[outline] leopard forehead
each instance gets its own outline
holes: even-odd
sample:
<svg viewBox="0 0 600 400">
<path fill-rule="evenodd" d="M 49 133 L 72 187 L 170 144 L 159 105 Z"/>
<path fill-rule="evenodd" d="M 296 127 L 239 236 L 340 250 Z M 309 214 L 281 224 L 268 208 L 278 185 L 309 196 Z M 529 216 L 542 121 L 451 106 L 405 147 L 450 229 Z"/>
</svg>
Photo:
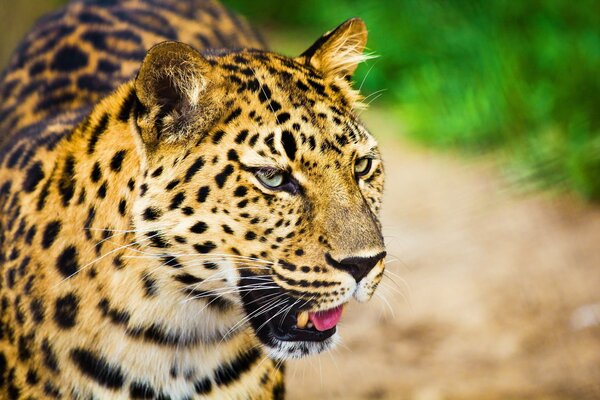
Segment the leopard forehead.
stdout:
<svg viewBox="0 0 600 400">
<path fill-rule="evenodd" d="M 259 191 L 248 170 L 253 168 L 270 167 L 285 171 L 300 181 L 304 190 L 319 196 L 324 184 L 353 186 L 355 192 L 363 191 L 376 214 L 379 208 L 383 179 L 383 173 L 376 141 L 364 127 L 352 109 L 351 95 L 347 82 L 325 77 L 313 68 L 286 57 L 264 51 L 246 50 L 223 55 L 207 54 L 208 62 L 227 83 L 228 94 L 223 99 L 222 115 L 219 121 L 184 151 L 168 142 L 154 153 L 146 174 L 148 181 L 144 186 L 160 204 L 154 207 L 184 203 L 181 198 L 194 198 L 193 191 L 202 189 L 203 193 L 221 191 L 225 197 L 211 196 L 218 205 L 211 208 L 211 214 L 229 214 L 233 211 L 226 205 L 228 199 L 244 198 L 234 205 L 244 210 L 250 201 L 259 205 Z M 286 214 L 306 215 L 309 208 L 300 206 L 294 201 L 280 202 L 276 194 L 267 193 L 269 200 L 260 212 L 266 213 L 281 212 L 287 207 Z M 358 185 L 353 174 L 353 162 L 360 157 L 367 157 L 375 162 L 375 169 L 363 186 Z M 164 192 L 191 181 L 192 185 L 184 185 L 186 193 L 180 191 L 173 197 L 166 196 Z M 189 215 L 195 205 L 183 206 Z M 246 199 L 248 192 L 255 192 L 255 197 Z M 222 189 L 230 184 L 234 192 Z M 208 196 L 197 195 L 205 203 Z M 241 212 L 242 217 L 248 216 L 248 212 Z M 250 218 L 255 222 L 262 218 Z"/>
</svg>

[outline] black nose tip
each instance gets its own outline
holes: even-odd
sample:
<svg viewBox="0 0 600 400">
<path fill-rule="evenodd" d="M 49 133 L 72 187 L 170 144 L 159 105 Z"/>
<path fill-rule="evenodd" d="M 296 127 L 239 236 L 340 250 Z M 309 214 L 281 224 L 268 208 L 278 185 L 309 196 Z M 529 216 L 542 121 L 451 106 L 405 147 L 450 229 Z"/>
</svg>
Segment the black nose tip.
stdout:
<svg viewBox="0 0 600 400">
<path fill-rule="evenodd" d="M 354 277 L 357 283 L 365 277 L 375 266 L 378 262 L 386 256 L 386 252 L 381 252 L 373 256 L 367 257 L 357 257 L 355 256 L 347 257 L 339 261 L 332 258 L 330 254 L 325 254 L 328 264 L 336 268 L 347 272 Z"/>
</svg>

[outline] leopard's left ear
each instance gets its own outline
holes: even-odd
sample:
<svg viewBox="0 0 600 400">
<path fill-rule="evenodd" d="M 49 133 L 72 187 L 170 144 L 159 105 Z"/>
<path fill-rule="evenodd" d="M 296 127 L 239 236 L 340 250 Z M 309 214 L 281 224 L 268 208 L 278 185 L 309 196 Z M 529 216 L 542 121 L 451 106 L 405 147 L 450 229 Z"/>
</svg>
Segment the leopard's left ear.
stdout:
<svg viewBox="0 0 600 400">
<path fill-rule="evenodd" d="M 168 143 L 187 142 L 206 132 L 219 114 L 224 93 L 224 86 L 221 78 L 203 56 L 190 46 L 177 42 L 163 42 L 151 48 L 143 61 L 135 81 L 135 89 L 137 97 L 143 106 L 138 116 L 138 124 L 142 138 L 146 148 L 152 150 L 162 142 Z"/>
<path fill-rule="evenodd" d="M 367 40 L 367 31 L 366 26 L 363 20 L 359 18 L 353 18 L 346 21 L 333 30 L 325 34 L 320 38 L 307 50 L 299 57 L 303 61 L 311 65 L 316 69 L 329 76 L 334 76 L 345 78 L 351 77 L 358 65 L 358 64 L 370 57 L 363 54 Z"/>
</svg>

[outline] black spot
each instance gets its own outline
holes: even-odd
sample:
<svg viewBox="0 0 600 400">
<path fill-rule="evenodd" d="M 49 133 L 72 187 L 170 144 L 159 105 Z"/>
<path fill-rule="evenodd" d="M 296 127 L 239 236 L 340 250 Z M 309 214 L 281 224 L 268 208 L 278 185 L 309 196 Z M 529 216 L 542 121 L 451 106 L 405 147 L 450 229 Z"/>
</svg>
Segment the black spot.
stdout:
<svg viewBox="0 0 600 400">
<path fill-rule="evenodd" d="M 250 138 L 249 143 L 249 144 L 252 148 L 256 143 L 259 137 L 259 134 L 257 133 Z"/>
<path fill-rule="evenodd" d="M 187 273 L 181 273 L 183 274 L 176 275 L 174 278 L 176 281 L 184 284 L 189 285 L 201 283 L 203 279 Z"/>
<path fill-rule="evenodd" d="M 56 262 L 56 266 L 60 273 L 66 278 L 68 278 L 77 272 L 79 268 L 78 261 L 78 257 L 77 250 L 75 246 L 67 246 L 58 257 Z"/>
<path fill-rule="evenodd" d="M 289 159 L 293 161 L 295 159 L 297 148 L 296 142 L 291 132 L 287 130 L 282 131 L 282 144 L 287 155 Z"/>
<path fill-rule="evenodd" d="M 274 113 L 276 113 L 282 108 L 281 105 L 281 104 L 274 100 L 272 100 L 268 105 L 269 110 Z"/>
<path fill-rule="evenodd" d="M 198 190 L 197 199 L 198 202 L 201 203 L 205 202 L 208 195 L 209 195 L 210 189 L 208 186 L 203 186 Z"/>
<path fill-rule="evenodd" d="M 205 232 L 208 228 L 208 226 L 205 222 L 201 221 L 199 221 L 190 228 L 190 230 L 192 233 L 201 234 Z"/>
<path fill-rule="evenodd" d="M 229 123 L 238 117 L 241 113 L 241 108 L 237 108 L 229 114 L 227 118 L 225 119 L 224 123 L 227 124 Z"/>
<path fill-rule="evenodd" d="M 10 194 L 10 190 L 12 186 L 12 182 L 11 180 L 7 180 L 0 188 L 0 196 L 7 196 Z"/>
<path fill-rule="evenodd" d="M 125 122 L 128 120 L 136 100 L 136 95 L 135 90 L 131 89 L 121 106 L 117 117 L 120 121 Z"/>
<path fill-rule="evenodd" d="M 57 299 L 55 305 L 54 321 L 62 328 L 70 328 L 75 327 L 78 308 L 78 298 L 74 293 L 70 293 Z"/>
<path fill-rule="evenodd" d="M 39 160 L 30 166 L 31 167 L 27 170 L 25 178 L 23 182 L 23 190 L 29 193 L 34 191 L 37 185 L 45 176 L 43 171 L 42 164 Z"/>
<path fill-rule="evenodd" d="M 215 132 L 212 137 L 212 142 L 215 144 L 221 143 L 220 142 L 225 134 L 226 133 L 222 130 L 219 130 Z"/>
<path fill-rule="evenodd" d="M 51 68 L 58 71 L 69 72 L 75 71 L 86 66 L 88 62 L 88 56 L 82 51 L 78 47 L 70 45 L 67 45 L 57 51 L 55 55 L 51 64 Z"/>
<path fill-rule="evenodd" d="M 125 216 L 126 211 L 126 207 L 127 203 L 125 199 L 121 199 L 119 203 L 118 208 L 120 215 Z"/>
<path fill-rule="evenodd" d="M 234 232 L 229 226 L 224 224 L 223 226 L 222 224 L 223 231 L 228 234 L 233 234 Z"/>
<path fill-rule="evenodd" d="M 146 235 L 150 241 L 152 247 L 162 248 L 166 248 L 170 247 L 170 245 L 159 231 L 151 231 L 146 233 Z"/>
<path fill-rule="evenodd" d="M 284 113 L 280 113 L 277 117 L 277 120 L 279 124 L 283 124 L 284 123 L 290 119 L 290 114 L 286 112 L 282 112 Z"/>
<path fill-rule="evenodd" d="M 5 355 L 4 352 L 0 352 L 0 387 L 4 387 L 5 383 L 5 376 L 8 364 L 7 365 L 7 360 Z"/>
<path fill-rule="evenodd" d="M 115 365 L 111 365 L 106 359 L 88 350 L 81 348 L 76 348 L 71 351 L 70 355 L 73 362 L 77 366 L 81 373 L 91 378 L 101 385 L 111 389 L 118 389 L 122 387 L 124 383 L 124 375 L 120 367 Z"/>
<path fill-rule="evenodd" d="M 41 348 L 43 356 L 43 361 L 44 365 L 54 372 L 59 372 L 58 361 L 53 349 L 51 345 L 48 340 L 49 339 L 44 339 L 42 343 Z"/>
<path fill-rule="evenodd" d="M 205 254 L 209 253 L 216 248 L 216 246 L 213 242 L 209 241 L 207 241 L 202 244 L 194 244 L 195 249 L 198 253 Z"/>
<path fill-rule="evenodd" d="M 85 221 L 83 225 L 83 227 L 85 231 L 85 235 L 88 240 L 92 240 L 92 232 L 91 228 L 95 218 L 96 212 L 95 208 L 92 205 L 88 210 L 88 214 Z"/>
<path fill-rule="evenodd" d="M 57 237 L 60 231 L 62 225 L 60 220 L 56 220 L 49 222 L 46 226 L 44 230 L 41 244 L 43 248 L 49 248 L 53 244 Z"/>
<path fill-rule="evenodd" d="M 61 393 L 57 386 L 55 386 L 52 382 L 48 381 L 47 380 L 44 384 L 44 393 L 49 396 L 57 399 L 61 397 Z"/>
<path fill-rule="evenodd" d="M 154 207 L 149 207 L 144 210 L 144 211 L 142 215 L 143 219 L 147 221 L 152 221 L 156 220 L 162 216 L 162 212 L 158 208 Z"/>
<path fill-rule="evenodd" d="M 18 350 L 18 358 L 22 361 L 26 361 L 31 358 L 32 352 L 31 354 L 31 350 L 33 335 L 24 336 L 23 335 L 19 337 L 17 346 Z"/>
<path fill-rule="evenodd" d="M 253 364 L 260 358 L 261 354 L 260 350 L 257 348 L 253 348 L 242 352 L 233 360 L 221 366 L 215 371 L 214 376 L 215 384 L 218 386 L 222 386 L 227 385 L 237 380 L 243 374 L 249 370 Z"/>
<path fill-rule="evenodd" d="M 185 178 L 185 182 L 189 182 L 196 173 L 202 168 L 204 164 L 204 160 L 202 156 L 199 156 L 194 162 L 188 169 L 186 172 Z"/>
<path fill-rule="evenodd" d="M 264 102 L 270 99 L 271 97 L 271 92 L 268 86 L 262 84 L 258 95 L 260 101 L 263 102 Z"/>
<path fill-rule="evenodd" d="M 239 197 L 244 197 L 247 193 L 247 188 L 244 186 L 238 186 L 234 192 L 234 196 Z"/>
<path fill-rule="evenodd" d="M 175 237 L 174 235 L 174 240 L 179 243 L 183 244 L 187 243 L 187 239 L 184 237 L 176 235 Z"/>
<path fill-rule="evenodd" d="M 105 114 L 103 114 L 98 123 L 92 130 L 88 144 L 88 148 L 87 150 L 88 154 L 92 154 L 95 150 L 96 145 L 100 137 L 105 131 L 107 127 L 109 120 L 109 116 L 106 112 Z"/>
<path fill-rule="evenodd" d="M 163 167 L 161 166 L 160 166 L 154 170 L 151 175 L 153 177 L 157 177 L 161 175 L 163 171 Z"/>
<path fill-rule="evenodd" d="M 44 304 L 41 300 L 41 299 L 33 297 L 31 301 L 30 306 L 30 310 L 34 321 L 38 323 L 43 321 L 44 319 L 45 311 Z"/>
<path fill-rule="evenodd" d="M 75 173 L 75 160 L 72 155 L 68 155 L 65 160 L 62 173 L 58 182 L 58 189 L 61 196 L 63 205 L 66 206 L 68 205 L 75 192 L 75 181 L 74 177 Z"/>
<path fill-rule="evenodd" d="M 301 90 L 305 92 L 309 90 L 308 86 L 301 81 L 297 81 L 296 84 L 297 87 Z"/>
<path fill-rule="evenodd" d="M 321 84 L 311 79 L 308 79 L 308 81 L 309 85 L 313 87 L 317 92 L 319 94 L 323 96 L 324 94 L 325 96 L 325 87 Z"/>
<path fill-rule="evenodd" d="M 176 187 L 180 182 L 179 178 L 174 180 L 170 181 L 165 188 L 168 191 L 170 191 Z"/>
<path fill-rule="evenodd" d="M 223 188 L 226 182 L 228 177 L 233 173 L 234 169 L 232 165 L 230 164 L 229 164 L 223 169 L 224 170 L 215 176 L 215 180 L 219 188 Z"/>
<path fill-rule="evenodd" d="M 161 258 L 161 262 L 166 266 L 167 266 L 178 269 L 183 267 L 175 256 L 170 255 L 166 255 L 162 257 Z"/>
<path fill-rule="evenodd" d="M 255 233 L 251 231 L 247 231 L 245 235 L 245 239 L 250 241 L 256 239 L 256 235 Z"/>
<path fill-rule="evenodd" d="M 102 177 L 101 167 L 100 166 L 99 162 L 95 162 L 93 168 L 92 167 L 92 172 L 90 176 L 91 180 L 95 183 L 99 181 Z"/>
<path fill-rule="evenodd" d="M 186 207 L 182 208 L 182 213 L 185 215 L 189 215 L 187 216 L 194 214 L 194 210 L 193 208 L 188 206 L 189 207 Z"/>
<path fill-rule="evenodd" d="M 194 383 L 194 388 L 197 394 L 201 395 L 209 393 L 212 389 L 212 383 L 209 378 L 204 378 L 200 380 L 199 380 Z"/>
<path fill-rule="evenodd" d="M 231 148 L 228 152 L 228 160 L 231 161 L 238 161 L 239 159 L 239 158 L 236 151 L 232 149 Z"/>
<path fill-rule="evenodd" d="M 284 400 L 285 396 L 285 388 L 282 382 L 277 382 L 273 387 L 272 395 L 273 400 Z"/>
<path fill-rule="evenodd" d="M 203 265 L 206 269 L 212 270 L 216 270 L 218 269 L 218 265 L 216 263 L 208 262 L 204 262 Z"/>
<path fill-rule="evenodd" d="M 283 269 L 285 269 L 291 271 L 295 271 L 297 267 L 293 264 L 285 261 L 284 260 L 280 260 L 280 262 L 279 262 Z"/>
<path fill-rule="evenodd" d="M 128 151 L 124 150 L 119 150 L 121 151 L 116 152 L 111 160 L 110 165 L 111 170 L 115 172 L 120 172 L 122 165 L 124 159 Z"/>
<path fill-rule="evenodd" d="M 123 258 L 121 254 L 116 255 L 113 260 L 113 265 L 114 265 L 116 269 L 121 269 L 124 267 L 124 263 Z M 108 232 L 107 230 L 106 232 Z"/>
<path fill-rule="evenodd" d="M 33 369 L 28 369 L 26 376 L 26 383 L 33 386 L 38 384 L 36 383 L 39 383 L 39 376 L 37 372 Z M 1 379 L 0 381 L 0 387 L 1 385 Z"/>
<path fill-rule="evenodd" d="M 154 399 L 155 395 L 155 390 L 151 387 L 149 383 L 145 382 L 135 382 L 135 381 L 130 384 L 129 393 L 131 399 Z"/>
<path fill-rule="evenodd" d="M 157 291 L 156 280 L 155 280 L 147 273 L 143 273 L 142 275 L 142 279 L 144 292 L 146 297 L 152 297 L 156 295 Z"/>
<path fill-rule="evenodd" d="M 103 183 L 98 190 L 97 193 L 98 198 L 103 199 L 106 197 L 107 185 L 107 181 L 104 181 Z"/>
<path fill-rule="evenodd" d="M 110 318 L 111 322 L 117 325 L 127 325 L 130 319 L 130 314 L 125 311 L 116 309 L 111 307 L 108 299 L 104 298 L 98 303 L 98 308 L 100 309 L 103 316 Z"/>
<path fill-rule="evenodd" d="M 35 237 L 36 231 L 37 229 L 35 225 L 32 225 L 27 232 L 25 236 L 25 242 L 30 245 L 31 245 L 34 237 Z"/>
<path fill-rule="evenodd" d="M 241 131 L 240 131 L 236 137 L 235 140 L 236 143 L 239 144 L 243 143 L 246 139 L 249 133 L 250 132 L 246 129 L 245 129 Z"/>
<path fill-rule="evenodd" d="M 172 199 L 169 208 L 171 210 L 173 210 L 179 207 L 185 199 L 185 194 L 182 190 L 181 192 L 178 192 Z"/>
</svg>

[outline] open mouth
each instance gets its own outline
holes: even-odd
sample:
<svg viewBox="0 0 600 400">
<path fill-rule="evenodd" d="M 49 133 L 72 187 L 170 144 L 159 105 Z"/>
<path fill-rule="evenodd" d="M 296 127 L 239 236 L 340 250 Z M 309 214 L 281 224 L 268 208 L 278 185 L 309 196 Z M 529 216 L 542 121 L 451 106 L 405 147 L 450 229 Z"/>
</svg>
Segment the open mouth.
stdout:
<svg viewBox="0 0 600 400">
<path fill-rule="evenodd" d="M 258 337 L 266 344 L 273 344 L 273 340 L 298 342 L 296 341 L 322 342 L 334 335 L 343 311 L 343 305 L 325 310 L 311 311 L 312 305 L 310 301 L 300 300 L 289 295 L 282 289 L 271 289 L 244 290 L 241 295 L 246 314 Z M 242 280 L 241 287 L 252 284 Z"/>
</svg>

